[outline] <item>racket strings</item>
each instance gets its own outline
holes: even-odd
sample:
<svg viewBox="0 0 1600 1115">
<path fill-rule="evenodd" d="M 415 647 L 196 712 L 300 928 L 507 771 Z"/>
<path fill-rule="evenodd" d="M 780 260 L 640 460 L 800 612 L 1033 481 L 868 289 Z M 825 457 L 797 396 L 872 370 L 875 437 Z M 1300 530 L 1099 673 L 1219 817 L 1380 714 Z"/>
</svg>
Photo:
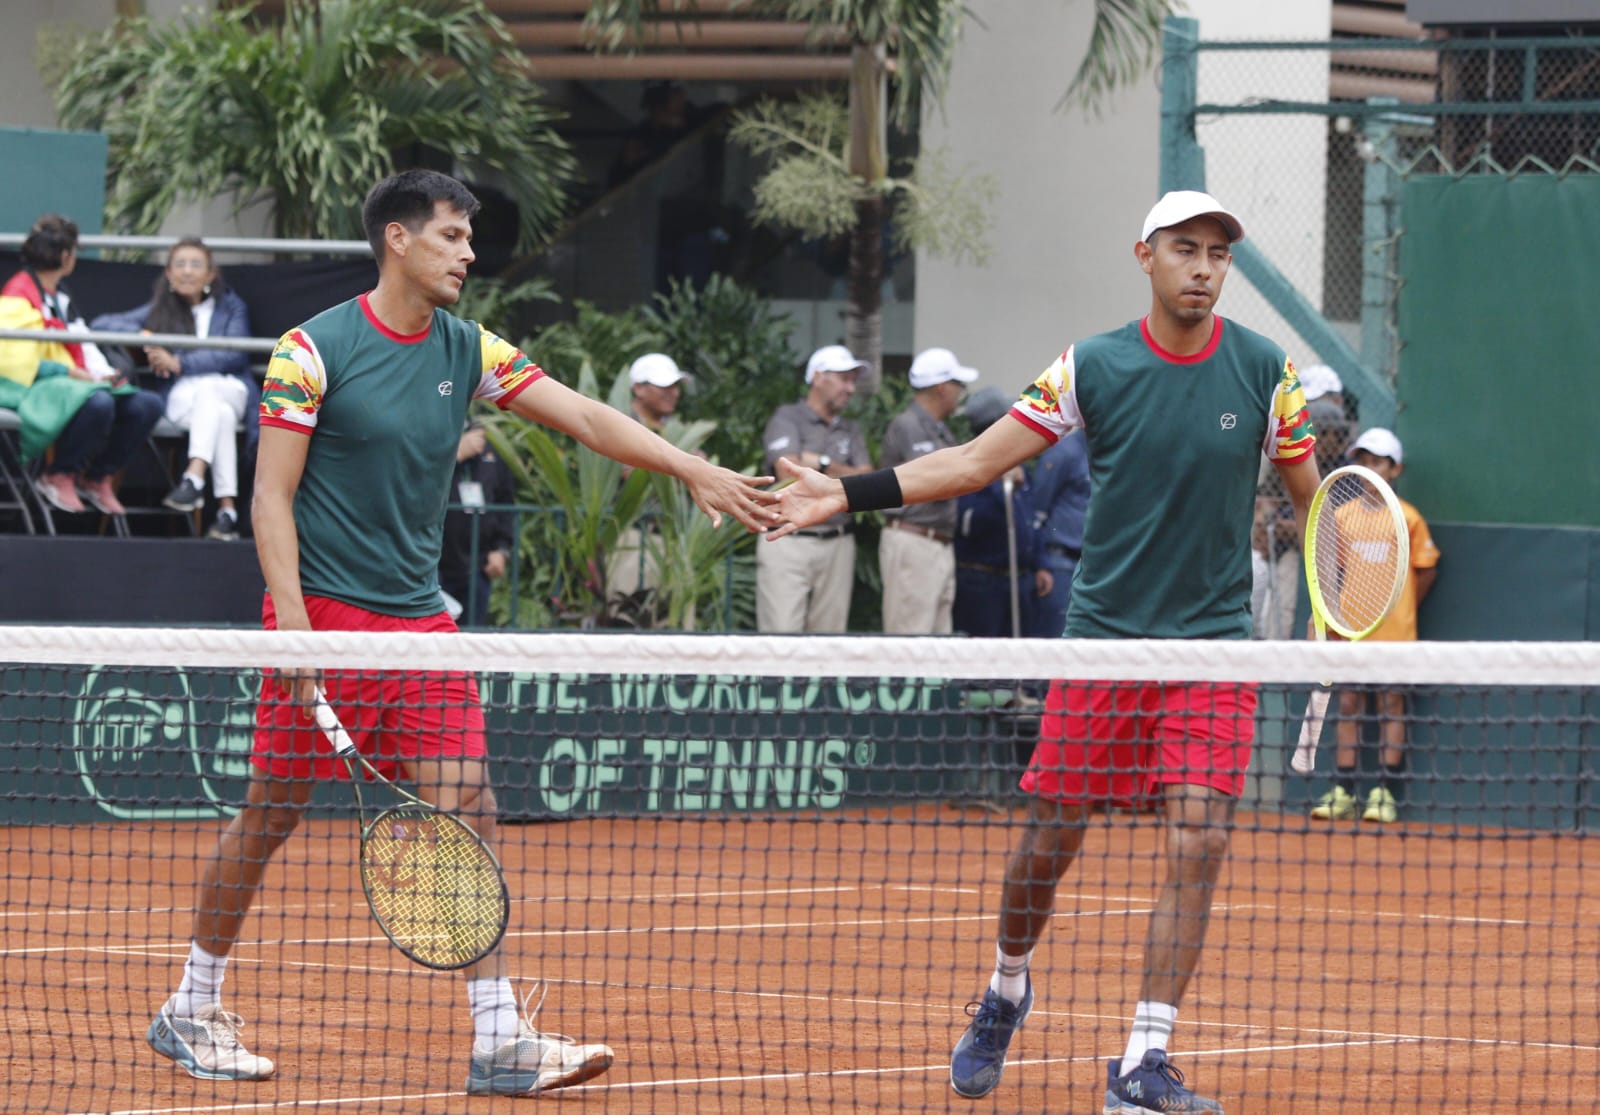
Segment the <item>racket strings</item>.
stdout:
<svg viewBox="0 0 1600 1115">
<path fill-rule="evenodd" d="M 404 807 L 384 813 L 370 826 L 363 845 L 362 874 L 373 911 L 394 942 L 422 962 L 442 968 L 468 964 L 491 951 L 503 931 L 508 909 L 504 884 L 492 856 L 469 828 L 451 816 L 413 807 Z"/>
<path fill-rule="evenodd" d="M 1383 620 L 1406 574 L 1407 559 L 1394 516 L 1382 494 L 1360 475 L 1338 476 L 1326 497 L 1331 514 L 1321 515 L 1314 551 L 1319 587 L 1328 620 L 1348 631 L 1368 631 Z"/>
</svg>

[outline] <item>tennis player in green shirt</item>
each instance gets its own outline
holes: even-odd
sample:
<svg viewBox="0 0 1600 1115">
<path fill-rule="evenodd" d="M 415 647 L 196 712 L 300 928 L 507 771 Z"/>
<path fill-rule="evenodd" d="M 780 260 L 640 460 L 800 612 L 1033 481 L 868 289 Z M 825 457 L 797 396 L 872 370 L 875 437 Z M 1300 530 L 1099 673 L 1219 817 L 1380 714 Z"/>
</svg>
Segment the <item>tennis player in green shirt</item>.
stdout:
<svg viewBox="0 0 1600 1115">
<path fill-rule="evenodd" d="M 678 449 L 628 416 L 559 384 L 508 343 L 476 324 L 450 315 L 473 259 L 471 221 L 479 203 L 461 183 L 437 172 L 413 170 L 389 177 L 371 189 L 362 218 L 380 268 L 376 289 L 321 314 L 282 337 L 270 360 L 261 401 L 261 432 L 253 499 L 256 541 L 266 585 L 264 625 L 278 630 L 454 631 L 436 577 L 460 433 L 470 403 L 478 398 L 563 432 L 621 462 L 678 477 L 714 523 L 726 513 L 753 530 L 771 522 L 769 478 L 740 476 Z M 209 1079 L 264 1080 L 276 1066 L 243 1047 L 240 1016 L 222 1008 L 220 994 L 227 960 L 270 860 L 298 824 L 316 782 L 344 771 L 308 714 L 319 684 L 363 753 L 387 773 L 407 774 L 426 800 L 467 820 L 492 846 L 496 832 L 496 802 L 488 781 L 483 717 L 473 676 L 443 671 L 375 674 L 305 669 L 264 677 L 247 799 L 203 867 L 189 955 L 180 986 L 148 1028 L 150 1045 L 194 1076 Z M 515 998 L 502 951 L 464 970 L 474 1033 L 466 1089 L 475 1094 L 529 1094 L 569 1085 L 603 1072 L 613 1060 L 611 1048 L 538 1032 Z"/>
<path fill-rule="evenodd" d="M 1251 634 L 1249 546 L 1259 462 L 1265 453 L 1285 480 L 1301 530 L 1318 482 L 1312 431 L 1295 369 L 1278 345 L 1214 312 L 1243 225 L 1211 196 L 1185 190 L 1165 195 L 1147 215 L 1133 256 L 1152 284 L 1150 312 L 1120 329 L 1079 341 L 1054 361 L 1002 419 L 974 440 L 886 470 L 836 480 L 782 461 L 779 476 L 797 480 L 779 496 L 783 524 L 768 541 L 838 513 L 949 499 L 983 487 L 1077 427 L 1088 439 L 1092 494 L 1064 633 L 1067 638 L 1247 639 Z M 1009 1043 L 1035 1002 L 1028 963 L 1051 915 L 1059 880 L 1078 856 L 1094 812 L 1158 800 L 1166 818 L 1165 870 L 1149 925 L 1140 996 L 1133 1008 L 1128 1046 L 1107 1068 L 1105 1115 L 1150 1111 L 1218 1115 L 1223 1107 L 1189 1088 L 1166 1054 L 1178 1006 L 1199 958 L 1253 745 L 1255 684 L 1110 684 L 1056 681 L 1050 686 L 1038 744 L 1021 786 L 1032 795 L 1029 820 L 1004 874 L 994 973 L 952 1055 L 951 1085 L 963 1097 L 980 1098 L 999 1084 Z"/>
</svg>

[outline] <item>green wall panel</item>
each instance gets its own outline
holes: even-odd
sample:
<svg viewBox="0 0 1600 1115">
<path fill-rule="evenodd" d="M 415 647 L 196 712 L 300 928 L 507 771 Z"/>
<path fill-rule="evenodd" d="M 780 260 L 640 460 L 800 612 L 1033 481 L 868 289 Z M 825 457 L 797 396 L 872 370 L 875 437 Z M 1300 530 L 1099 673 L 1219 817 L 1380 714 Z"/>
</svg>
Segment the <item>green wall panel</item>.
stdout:
<svg viewBox="0 0 1600 1115">
<path fill-rule="evenodd" d="M 1398 430 L 1407 450 L 1405 492 L 1431 520 L 1600 526 L 1600 438 L 1595 437 L 1595 356 L 1600 349 L 1600 276 L 1590 247 L 1595 214 L 1600 213 L 1600 175 L 1410 176 L 1402 188 L 1400 252 Z"/>
<path fill-rule="evenodd" d="M 1600 584 L 1596 553 L 1600 548 L 1600 529 L 1525 527 L 1439 522 L 1419 503 L 1442 555 L 1436 585 L 1422 606 L 1419 618 L 1420 633 L 1428 640 L 1555 641 L 1592 639 L 1600 632 L 1591 617 L 1591 600 Z"/>
<path fill-rule="evenodd" d="M 62 213 L 76 222 L 82 234 L 99 234 L 103 228 L 108 146 L 106 136 L 96 132 L 77 132 L 0 127 L 0 166 L 6 169 L 0 176 L 0 231 L 26 232 L 36 217 L 47 212 Z"/>
</svg>

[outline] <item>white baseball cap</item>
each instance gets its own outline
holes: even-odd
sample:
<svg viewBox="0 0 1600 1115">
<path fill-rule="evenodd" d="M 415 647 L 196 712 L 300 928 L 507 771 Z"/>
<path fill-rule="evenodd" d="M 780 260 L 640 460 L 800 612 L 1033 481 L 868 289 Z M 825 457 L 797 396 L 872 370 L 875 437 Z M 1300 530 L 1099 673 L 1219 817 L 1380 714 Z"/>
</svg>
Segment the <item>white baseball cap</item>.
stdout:
<svg viewBox="0 0 1600 1115">
<path fill-rule="evenodd" d="M 807 363 L 805 373 L 805 383 L 810 384 L 818 372 L 838 372 L 861 371 L 868 368 L 868 364 L 856 358 L 845 346 L 836 344 L 821 347 L 814 351 Z"/>
<path fill-rule="evenodd" d="M 1220 221 L 1231 243 L 1241 241 L 1245 236 L 1241 221 L 1212 196 L 1200 191 L 1172 191 L 1165 194 L 1148 213 L 1144 222 L 1141 240 L 1148 241 L 1156 231 L 1178 225 L 1199 216 L 1212 216 Z"/>
<path fill-rule="evenodd" d="M 645 383 L 664 388 L 673 386 L 688 377 L 688 373 L 682 371 L 671 357 L 660 353 L 648 353 L 635 360 L 628 371 L 631 384 Z"/>
<path fill-rule="evenodd" d="M 1342 381 L 1336 371 L 1324 364 L 1315 364 L 1307 367 L 1300 371 L 1299 378 L 1307 403 L 1325 395 L 1343 393 Z"/>
<path fill-rule="evenodd" d="M 1350 448 L 1349 455 L 1353 457 L 1357 451 L 1365 451 L 1375 456 L 1388 458 L 1398 465 L 1403 463 L 1403 454 L 1401 442 L 1392 431 L 1381 427 L 1373 427 L 1364 431 Z"/>
<path fill-rule="evenodd" d="M 914 358 L 909 371 L 909 381 L 912 388 L 920 390 L 953 380 L 963 383 L 971 383 L 980 376 L 976 369 L 961 365 L 954 353 L 946 348 L 934 347 L 925 350 Z"/>
</svg>

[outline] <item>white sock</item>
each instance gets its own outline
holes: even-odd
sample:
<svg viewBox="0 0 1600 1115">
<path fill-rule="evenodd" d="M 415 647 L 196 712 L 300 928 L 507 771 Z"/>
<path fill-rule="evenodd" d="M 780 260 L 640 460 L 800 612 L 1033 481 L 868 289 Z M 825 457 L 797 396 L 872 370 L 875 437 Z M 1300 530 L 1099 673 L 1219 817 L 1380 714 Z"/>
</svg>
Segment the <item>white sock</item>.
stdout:
<svg viewBox="0 0 1600 1115">
<path fill-rule="evenodd" d="M 1140 1000 L 1136 1005 L 1135 1016 L 1128 1045 L 1121 1063 L 1119 1075 L 1125 1074 L 1138 1065 L 1147 1050 L 1152 1049 L 1166 1050 L 1177 1016 L 1177 1006 Z"/>
<path fill-rule="evenodd" d="M 206 480 L 205 474 L 192 471 L 186 471 L 185 476 L 192 481 L 196 488 L 202 490 L 205 488 Z"/>
<path fill-rule="evenodd" d="M 213 956 L 193 941 L 173 1007 L 173 1014 L 178 1017 L 193 1017 L 197 1011 L 205 1007 L 219 1004 L 228 956 Z"/>
<path fill-rule="evenodd" d="M 1015 1004 L 1020 1004 L 1026 993 L 1030 960 L 1034 950 L 1030 949 L 1019 956 L 1008 955 L 996 944 L 996 965 L 989 987 L 1005 999 Z"/>
<path fill-rule="evenodd" d="M 518 1036 L 521 1025 L 509 976 L 471 980 L 466 981 L 467 994 L 473 1019 L 477 1049 L 488 1053 Z"/>
</svg>

